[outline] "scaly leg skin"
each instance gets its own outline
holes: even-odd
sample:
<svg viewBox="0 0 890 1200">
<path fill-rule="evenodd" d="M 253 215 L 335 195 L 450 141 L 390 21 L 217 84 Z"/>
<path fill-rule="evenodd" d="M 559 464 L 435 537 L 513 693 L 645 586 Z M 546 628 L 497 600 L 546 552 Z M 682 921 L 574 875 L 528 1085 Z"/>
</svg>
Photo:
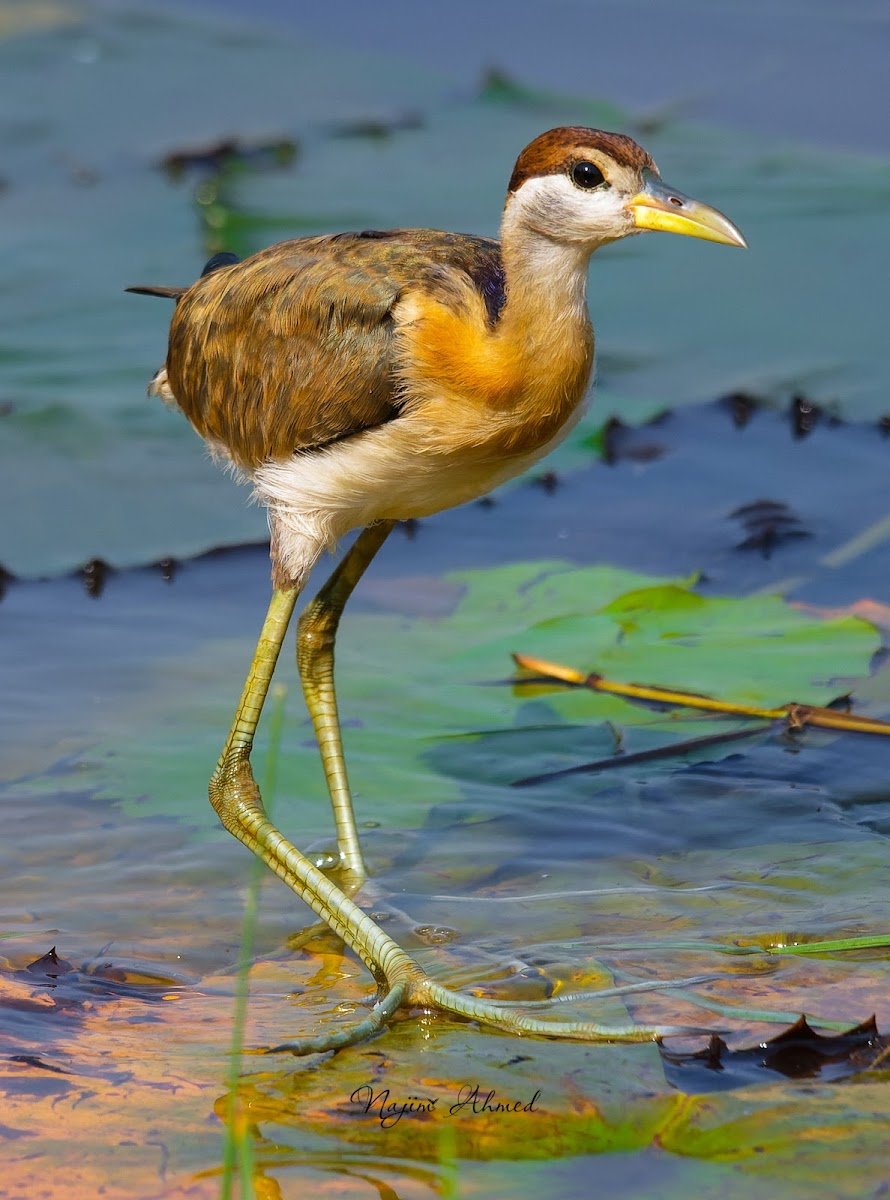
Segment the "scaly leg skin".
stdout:
<svg viewBox="0 0 890 1200">
<path fill-rule="evenodd" d="M 293 587 L 274 591 L 233 724 L 209 787 L 210 800 L 224 827 L 245 844 L 359 956 L 376 979 L 380 993 L 369 1017 L 344 1032 L 299 1039 L 273 1048 L 299 1054 L 332 1051 L 357 1043 L 380 1030 L 400 1006 L 444 1010 L 517 1035 L 523 1034 L 588 1041 L 646 1041 L 661 1036 L 704 1032 L 699 1028 L 625 1025 L 606 1026 L 588 1022 L 540 1020 L 507 1007 L 452 991 L 433 981 L 348 895 L 293 846 L 267 817 L 250 765 L 250 754 L 259 718 L 300 589 Z M 333 687 L 333 641 L 339 616 L 351 591 L 392 527 L 388 524 L 364 531 L 300 623 L 300 666 L 332 793 L 341 851 L 353 872 L 363 873 L 343 760 Z"/>
<path fill-rule="evenodd" d="M 298 622 L 297 663 L 309 712 L 312 719 L 332 804 L 343 882 L 348 894 L 353 895 L 368 877 L 357 832 L 343 748 L 334 682 L 334 649 L 337 630 L 344 607 L 357 583 L 393 528 L 395 521 L 384 521 L 365 529 L 316 597 L 305 609 Z"/>
</svg>

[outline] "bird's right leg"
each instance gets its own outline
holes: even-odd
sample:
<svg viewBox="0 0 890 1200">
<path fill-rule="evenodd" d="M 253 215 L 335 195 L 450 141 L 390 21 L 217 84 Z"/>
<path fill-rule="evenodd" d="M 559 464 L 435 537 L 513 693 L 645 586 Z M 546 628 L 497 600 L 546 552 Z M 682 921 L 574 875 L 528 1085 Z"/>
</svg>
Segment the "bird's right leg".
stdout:
<svg viewBox="0 0 890 1200">
<path fill-rule="evenodd" d="M 305 1039 L 305 1050 L 333 1049 L 364 1037 L 381 1028 L 396 1009 L 407 1001 L 411 982 L 424 976 L 420 968 L 371 918 L 284 837 L 268 817 L 249 761 L 254 737 L 281 647 L 301 588 L 297 586 L 275 588 L 232 726 L 209 786 L 209 798 L 224 827 L 248 847 L 364 961 L 377 981 L 381 994 L 370 1016 L 345 1034 Z"/>
<path fill-rule="evenodd" d="M 223 825 L 242 840 L 240 830 L 242 817 L 248 812 L 264 811 L 261 796 L 252 771 L 250 760 L 255 734 L 281 648 L 300 589 L 293 586 L 274 590 L 231 728 L 221 755 L 209 784 L 209 798 Z"/>
</svg>

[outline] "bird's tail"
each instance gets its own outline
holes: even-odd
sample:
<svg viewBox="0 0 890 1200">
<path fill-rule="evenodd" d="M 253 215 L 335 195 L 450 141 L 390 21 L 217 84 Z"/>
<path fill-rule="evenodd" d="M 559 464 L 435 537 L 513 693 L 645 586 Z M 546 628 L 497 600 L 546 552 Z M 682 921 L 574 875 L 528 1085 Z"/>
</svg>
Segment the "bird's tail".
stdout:
<svg viewBox="0 0 890 1200">
<path fill-rule="evenodd" d="M 178 301 L 189 289 L 183 286 L 177 287 L 149 286 L 141 286 L 136 286 L 128 287 L 124 290 L 129 293 L 155 296 L 164 298 L 173 299 Z"/>
<path fill-rule="evenodd" d="M 188 286 L 158 286 L 139 285 L 126 288 L 125 292 L 171 299 L 177 302 L 190 290 Z M 153 376 L 148 386 L 148 395 L 160 397 L 168 406 L 178 407 L 176 399 L 169 385 L 165 363 Z M 206 263 L 201 273 L 201 278 L 225 267 L 237 264 L 240 260 L 238 256 L 230 252 L 225 251 L 213 255 Z"/>
<path fill-rule="evenodd" d="M 155 374 L 150 381 L 147 390 L 149 396 L 161 398 L 168 407 L 178 408 L 178 403 L 170 387 L 167 374 L 166 362 Z"/>
</svg>

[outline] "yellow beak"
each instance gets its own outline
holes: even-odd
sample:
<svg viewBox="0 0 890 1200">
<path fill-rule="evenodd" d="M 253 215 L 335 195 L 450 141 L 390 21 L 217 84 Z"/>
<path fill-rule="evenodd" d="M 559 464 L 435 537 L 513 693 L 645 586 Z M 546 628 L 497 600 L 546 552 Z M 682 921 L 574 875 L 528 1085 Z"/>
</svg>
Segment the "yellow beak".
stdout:
<svg viewBox="0 0 890 1200">
<path fill-rule="evenodd" d="M 643 189 L 627 203 L 637 228 L 665 231 L 744 248 L 748 245 L 739 230 L 720 211 L 668 187 L 653 171 L 645 170 Z"/>
</svg>

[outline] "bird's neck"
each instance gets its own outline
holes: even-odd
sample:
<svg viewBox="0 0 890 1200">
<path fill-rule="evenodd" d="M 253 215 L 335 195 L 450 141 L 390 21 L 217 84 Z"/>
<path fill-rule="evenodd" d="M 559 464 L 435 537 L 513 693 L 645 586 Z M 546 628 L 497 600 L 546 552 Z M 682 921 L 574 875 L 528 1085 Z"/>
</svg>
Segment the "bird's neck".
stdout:
<svg viewBox="0 0 890 1200">
<path fill-rule="evenodd" d="M 409 296 L 397 313 L 404 350 L 402 377 L 409 393 L 424 397 L 427 416 L 442 404 L 442 421 L 453 444 L 456 438 L 454 412 L 463 413 L 463 454 L 503 458 L 540 452 L 569 428 L 585 395 L 593 363 L 593 334 L 586 306 L 586 283 L 589 248 L 556 243 L 511 217 L 509 207 L 502 224 L 502 254 L 506 299 L 497 322 L 492 326 L 481 294 L 476 288 L 466 305 Z"/>
<path fill-rule="evenodd" d="M 508 205 L 501 226 L 502 256 L 506 282 L 506 305 L 499 322 L 503 335 L 509 339 L 521 331 L 534 343 L 547 343 L 560 327 L 566 334 L 589 336 L 590 324 L 586 299 L 588 266 L 591 250 L 587 244 L 557 242 L 529 226 Z"/>
<path fill-rule="evenodd" d="M 502 224 L 502 258 L 505 275 L 506 301 L 492 339 L 498 348 L 504 380 L 515 379 L 516 387 L 510 401 L 521 419 L 558 428 L 584 397 L 593 365 L 594 341 L 586 297 L 590 244 L 558 243 L 523 222 L 508 204 Z"/>
</svg>

